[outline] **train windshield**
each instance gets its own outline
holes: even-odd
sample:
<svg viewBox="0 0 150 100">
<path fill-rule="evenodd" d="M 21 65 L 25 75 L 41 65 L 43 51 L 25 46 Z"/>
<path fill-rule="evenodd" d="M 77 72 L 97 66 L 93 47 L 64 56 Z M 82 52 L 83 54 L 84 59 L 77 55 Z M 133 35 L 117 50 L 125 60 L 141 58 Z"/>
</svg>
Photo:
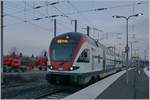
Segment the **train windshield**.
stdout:
<svg viewBox="0 0 150 100">
<path fill-rule="evenodd" d="M 67 43 L 65 44 L 56 44 L 52 46 L 51 50 L 52 50 L 51 54 L 52 60 L 63 61 L 68 61 L 72 60 L 73 56 L 73 52 L 75 49 L 76 44 L 74 43 Z"/>
<path fill-rule="evenodd" d="M 55 37 L 52 41 L 50 49 L 50 56 L 51 60 L 58 61 L 71 61 L 73 59 L 73 55 L 77 45 L 79 43 L 81 36 L 81 34 L 72 32 L 73 33 L 69 32 L 71 33 L 68 33 Z"/>
</svg>

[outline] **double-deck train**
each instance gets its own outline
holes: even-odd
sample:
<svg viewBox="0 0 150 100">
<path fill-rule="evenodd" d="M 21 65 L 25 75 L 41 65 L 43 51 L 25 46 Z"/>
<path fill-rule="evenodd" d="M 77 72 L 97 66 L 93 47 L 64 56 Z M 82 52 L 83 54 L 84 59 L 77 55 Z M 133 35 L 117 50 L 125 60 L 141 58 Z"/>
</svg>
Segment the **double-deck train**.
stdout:
<svg viewBox="0 0 150 100">
<path fill-rule="evenodd" d="M 52 39 L 49 49 L 49 54 L 50 66 L 48 66 L 47 74 L 46 75 L 46 79 L 51 83 L 71 82 L 79 84 L 85 84 L 91 81 L 91 80 L 101 78 L 113 73 L 122 69 L 124 59 L 125 58 L 120 55 L 114 52 L 114 50 L 106 47 L 97 41 L 90 37 L 85 34 L 80 33 L 76 32 L 70 32 L 57 36 L 56 37 Z"/>
</svg>

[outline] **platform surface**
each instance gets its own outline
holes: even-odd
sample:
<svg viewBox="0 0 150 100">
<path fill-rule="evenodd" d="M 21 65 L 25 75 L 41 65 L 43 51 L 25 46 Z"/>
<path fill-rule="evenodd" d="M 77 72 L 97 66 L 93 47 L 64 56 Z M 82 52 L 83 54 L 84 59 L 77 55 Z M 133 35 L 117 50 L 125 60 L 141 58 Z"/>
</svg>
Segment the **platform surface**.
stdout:
<svg viewBox="0 0 150 100">
<path fill-rule="evenodd" d="M 129 82 L 130 83 L 126 84 L 126 74 L 122 75 L 121 77 L 110 86 L 102 93 L 96 98 L 99 99 L 149 99 L 149 78 L 144 71 L 145 70 L 141 68 L 139 69 L 135 68 L 135 69 L 129 71 Z"/>
<path fill-rule="evenodd" d="M 147 74 L 149 72 L 143 71 L 146 69 L 138 68 L 130 68 L 129 71 L 129 80 L 127 85 L 126 80 L 126 70 L 119 72 L 98 82 L 87 87 L 65 98 L 66 99 L 149 99 L 149 78 Z"/>
</svg>

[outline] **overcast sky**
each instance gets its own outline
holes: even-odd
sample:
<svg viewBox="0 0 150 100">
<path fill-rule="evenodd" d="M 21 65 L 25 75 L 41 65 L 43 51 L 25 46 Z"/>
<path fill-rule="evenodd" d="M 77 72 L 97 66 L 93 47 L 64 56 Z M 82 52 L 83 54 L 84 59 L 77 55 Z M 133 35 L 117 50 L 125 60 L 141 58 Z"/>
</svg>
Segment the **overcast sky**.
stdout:
<svg viewBox="0 0 150 100">
<path fill-rule="evenodd" d="M 140 2 L 140 0 L 101 0 L 64 0 L 55 5 L 51 6 L 52 5 L 46 5 L 54 2 L 59 0 L 46 1 L 30 0 L 26 1 L 18 0 L 9 1 L 11 0 L 5 0 L 4 3 L 4 26 L 5 24 L 4 31 L 4 54 L 7 54 L 12 47 L 16 47 L 19 51 L 26 55 L 32 55 L 30 54 L 38 55 L 43 49 L 48 50 L 50 42 L 53 37 L 53 22 L 52 18 L 45 18 L 46 16 L 67 14 L 66 15 L 70 17 L 57 17 L 57 35 L 67 32 L 74 31 L 74 23 L 71 24 L 71 20 L 78 19 L 78 32 L 86 34 L 86 30 L 82 29 L 89 25 L 90 27 L 94 27 L 104 32 L 101 32 L 90 30 L 91 37 L 98 39 L 98 33 L 101 40 L 100 42 L 108 46 L 115 46 L 119 52 L 124 49 L 125 45 L 126 30 L 126 26 L 125 19 L 116 19 L 111 16 L 116 15 L 127 16 L 142 12 L 143 12 L 145 16 L 133 17 L 129 20 L 129 41 L 137 41 L 133 46 L 133 50 L 139 53 L 140 56 L 144 57 L 144 52 L 146 48 L 148 53 L 149 45 L 149 4 L 148 0 L 143 0 L 145 1 Z M 97 8 L 108 8 L 107 10 L 97 11 L 88 11 Z M 32 9 L 38 6 L 43 6 L 38 9 Z M 33 20 L 37 18 L 43 18 L 40 20 Z M 121 36 L 121 40 L 116 38 Z M 117 33 L 122 33 L 120 34 L 117 36 Z"/>
</svg>

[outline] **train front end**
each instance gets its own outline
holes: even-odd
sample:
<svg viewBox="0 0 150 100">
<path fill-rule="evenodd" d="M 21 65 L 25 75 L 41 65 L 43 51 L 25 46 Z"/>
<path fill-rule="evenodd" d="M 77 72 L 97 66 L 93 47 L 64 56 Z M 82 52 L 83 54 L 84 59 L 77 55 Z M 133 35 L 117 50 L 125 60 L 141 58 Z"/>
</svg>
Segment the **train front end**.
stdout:
<svg viewBox="0 0 150 100">
<path fill-rule="evenodd" d="M 47 71 L 46 79 L 51 83 L 57 83 L 55 84 L 67 82 L 67 83 L 74 82 L 72 83 L 77 82 L 78 84 L 79 74 L 75 72 L 77 71 L 75 70 L 79 70 L 79 66 L 74 66 L 74 61 L 84 41 L 82 38 L 84 37 L 82 35 L 78 33 L 71 32 L 55 37 L 52 41 L 49 50 L 50 64 L 51 64 L 48 68 L 48 73 Z"/>
</svg>

